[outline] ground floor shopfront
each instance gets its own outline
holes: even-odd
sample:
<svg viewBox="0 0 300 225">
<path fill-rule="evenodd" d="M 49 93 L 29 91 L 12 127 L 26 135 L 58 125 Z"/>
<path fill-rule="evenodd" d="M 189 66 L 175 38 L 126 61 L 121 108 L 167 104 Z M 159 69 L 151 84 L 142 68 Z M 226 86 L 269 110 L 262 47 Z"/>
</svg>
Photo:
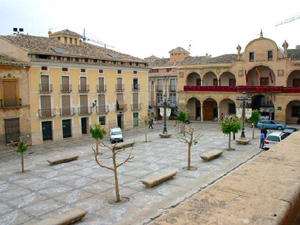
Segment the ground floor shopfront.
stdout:
<svg viewBox="0 0 300 225">
<path fill-rule="evenodd" d="M 241 106 L 237 101 L 236 98 L 242 96 L 242 92 L 209 92 L 188 91 L 179 93 L 179 109 L 183 109 L 187 111 L 189 120 L 208 121 L 217 121 L 227 115 L 232 115 L 240 116 Z M 257 109 L 260 113 L 262 118 L 273 119 L 278 122 L 292 124 L 297 123 L 300 116 L 300 97 L 299 93 L 285 93 L 263 92 L 246 92 L 247 96 L 251 99 L 251 103 L 247 104 L 245 107 L 251 110 Z"/>
</svg>

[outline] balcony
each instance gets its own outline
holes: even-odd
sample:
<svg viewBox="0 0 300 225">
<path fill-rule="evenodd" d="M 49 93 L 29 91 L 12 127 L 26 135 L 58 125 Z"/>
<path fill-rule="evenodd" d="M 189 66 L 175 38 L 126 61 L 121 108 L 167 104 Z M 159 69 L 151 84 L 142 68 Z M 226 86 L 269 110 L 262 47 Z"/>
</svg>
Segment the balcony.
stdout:
<svg viewBox="0 0 300 225">
<path fill-rule="evenodd" d="M 173 108 L 177 107 L 177 103 L 175 102 L 171 102 L 171 104 L 170 102 L 168 106 L 172 108 Z"/>
<path fill-rule="evenodd" d="M 116 90 L 117 92 L 121 92 L 124 91 L 124 84 L 116 84 Z"/>
<path fill-rule="evenodd" d="M 104 114 L 108 113 L 108 107 L 110 106 L 106 105 L 100 105 L 102 106 L 97 106 L 97 113 L 100 114 Z"/>
<path fill-rule="evenodd" d="M 74 116 L 75 114 L 75 110 L 72 106 L 71 108 L 60 108 L 60 116 Z"/>
<path fill-rule="evenodd" d="M 283 93 L 300 93 L 300 87 L 283 87 Z"/>
<path fill-rule="evenodd" d="M 169 85 L 169 91 L 172 92 L 176 92 L 176 85 Z"/>
<path fill-rule="evenodd" d="M 272 92 L 281 92 L 283 91 L 283 87 L 281 86 L 238 86 L 237 89 L 237 91 L 242 92 Z"/>
<path fill-rule="evenodd" d="M 117 103 L 116 108 L 116 112 L 121 112 L 119 111 L 123 112 L 127 111 L 127 105 L 126 104 L 122 105 L 118 105 Z"/>
<path fill-rule="evenodd" d="M 42 118 L 48 118 L 55 117 L 56 113 L 55 114 L 55 109 L 39 109 L 38 114 L 39 112 L 39 117 Z"/>
<path fill-rule="evenodd" d="M 89 107 L 78 107 L 78 115 L 87 115 L 92 113 L 92 107 L 91 106 Z"/>
<path fill-rule="evenodd" d="M 132 91 L 139 91 L 140 87 L 140 85 L 138 84 L 133 84 L 132 87 Z"/>
<path fill-rule="evenodd" d="M 161 85 L 156 85 L 156 88 L 155 88 L 157 92 L 162 92 L 163 90 L 163 86 Z"/>
<path fill-rule="evenodd" d="M 141 104 L 139 103 L 133 103 L 135 104 L 131 104 L 131 110 L 134 111 L 141 110 Z"/>
<path fill-rule="evenodd" d="M 44 93 L 48 93 L 52 92 L 52 84 L 40 84 L 39 87 L 40 92 Z"/>
<path fill-rule="evenodd" d="M 159 107 L 163 107 L 164 106 L 164 102 L 162 101 L 158 102 L 156 102 L 155 101 L 154 106 Z"/>
<path fill-rule="evenodd" d="M 106 85 L 99 85 L 98 83 L 97 88 L 97 92 L 106 92 Z"/>
<path fill-rule="evenodd" d="M 85 93 L 89 92 L 89 85 L 81 85 L 83 84 L 79 85 L 78 89 L 80 93 Z"/>
<path fill-rule="evenodd" d="M 63 93 L 67 93 L 72 92 L 72 85 L 70 84 L 61 84 L 61 92 Z"/>
<path fill-rule="evenodd" d="M 17 108 L 22 106 L 22 99 L 20 98 L 18 99 L 0 99 L 0 108 Z"/>
<path fill-rule="evenodd" d="M 237 87 L 235 86 L 184 86 L 184 91 L 196 91 L 203 92 L 207 91 L 218 92 L 235 92 L 237 91 Z"/>
</svg>

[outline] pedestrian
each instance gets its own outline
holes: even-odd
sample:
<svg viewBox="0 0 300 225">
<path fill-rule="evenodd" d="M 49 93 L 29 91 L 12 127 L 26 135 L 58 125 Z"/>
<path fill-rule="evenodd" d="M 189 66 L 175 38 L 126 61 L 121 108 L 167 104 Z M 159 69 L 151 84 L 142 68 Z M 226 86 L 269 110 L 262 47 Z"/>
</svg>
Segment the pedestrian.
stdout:
<svg viewBox="0 0 300 225">
<path fill-rule="evenodd" d="M 149 124 L 149 128 L 148 126 L 149 130 L 151 127 L 153 130 L 153 119 L 150 119 Z"/>
<path fill-rule="evenodd" d="M 268 137 L 267 136 L 267 132 L 268 134 L 267 130 L 263 124 L 261 128 L 261 133 L 264 133 L 264 138 Z"/>
<path fill-rule="evenodd" d="M 263 149 L 264 145 L 265 137 L 264 133 L 261 133 L 260 136 L 260 148 Z"/>
<path fill-rule="evenodd" d="M 221 122 L 224 118 L 224 114 L 222 113 L 221 113 L 220 118 Z"/>
</svg>

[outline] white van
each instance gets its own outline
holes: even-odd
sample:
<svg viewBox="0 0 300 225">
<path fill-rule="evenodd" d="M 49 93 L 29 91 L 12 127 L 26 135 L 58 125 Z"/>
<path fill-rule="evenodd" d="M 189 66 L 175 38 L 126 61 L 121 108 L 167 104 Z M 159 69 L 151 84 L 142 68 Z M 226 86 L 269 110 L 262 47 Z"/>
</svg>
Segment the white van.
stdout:
<svg viewBox="0 0 300 225">
<path fill-rule="evenodd" d="M 112 143 L 123 142 L 123 138 L 122 131 L 120 127 L 114 127 L 110 128 L 109 137 L 110 135 L 110 142 Z"/>
</svg>

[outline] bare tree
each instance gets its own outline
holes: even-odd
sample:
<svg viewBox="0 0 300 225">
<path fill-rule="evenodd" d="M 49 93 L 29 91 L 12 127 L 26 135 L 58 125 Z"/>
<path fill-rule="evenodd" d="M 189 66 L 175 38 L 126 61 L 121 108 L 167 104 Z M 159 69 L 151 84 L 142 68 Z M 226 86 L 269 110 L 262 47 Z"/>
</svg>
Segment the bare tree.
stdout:
<svg viewBox="0 0 300 225">
<path fill-rule="evenodd" d="M 110 157 L 113 161 L 113 167 L 110 167 L 103 164 L 99 161 L 97 153 L 97 149 L 96 151 L 92 146 L 92 150 L 94 151 L 95 155 L 94 154 L 96 163 L 100 166 L 100 167 L 108 169 L 114 172 L 115 184 L 116 202 L 121 202 L 121 200 L 119 190 L 119 186 L 118 177 L 117 168 L 121 166 L 130 160 L 133 159 L 133 156 L 131 156 L 133 148 L 133 144 L 130 153 L 126 159 L 122 162 L 118 164 L 117 161 L 116 156 L 120 154 L 125 151 L 125 148 L 121 149 L 117 148 L 117 143 L 111 146 L 109 145 L 107 145 L 102 142 L 100 144 L 101 147 L 104 147 L 112 151 L 112 157 Z M 135 142 L 134 143 L 135 145 Z"/>
<path fill-rule="evenodd" d="M 147 137 L 147 133 L 149 122 L 149 117 L 146 115 L 145 117 L 141 119 L 142 124 L 144 124 L 145 128 L 145 142 L 148 142 Z"/>
<path fill-rule="evenodd" d="M 191 160 L 191 149 L 192 145 L 197 143 L 201 136 L 200 134 L 196 134 L 195 136 L 195 132 L 196 132 L 201 128 L 194 128 L 190 126 L 188 126 L 188 131 L 186 131 L 187 137 L 181 137 L 177 136 L 177 138 L 180 142 L 187 143 L 188 145 L 188 163 L 187 170 L 190 170 L 191 168 L 190 162 Z"/>
</svg>

